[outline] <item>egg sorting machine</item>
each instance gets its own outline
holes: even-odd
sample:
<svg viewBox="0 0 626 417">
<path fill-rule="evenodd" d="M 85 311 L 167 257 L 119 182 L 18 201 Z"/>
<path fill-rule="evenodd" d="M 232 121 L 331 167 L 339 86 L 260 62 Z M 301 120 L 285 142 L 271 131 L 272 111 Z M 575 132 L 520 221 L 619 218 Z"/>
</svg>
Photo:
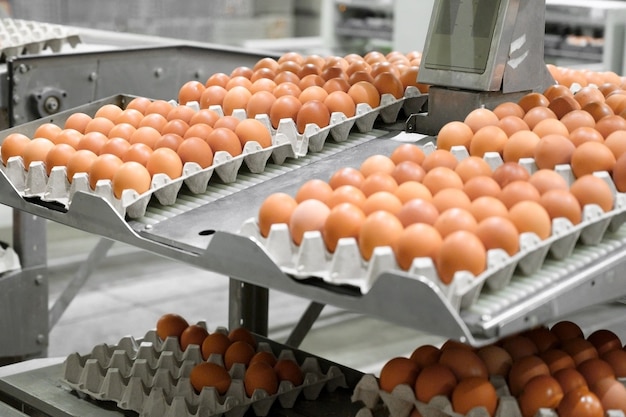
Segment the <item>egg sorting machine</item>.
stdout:
<svg viewBox="0 0 626 417">
<path fill-rule="evenodd" d="M 277 164 L 267 163 L 262 179 L 244 174 L 237 179 L 236 186 L 221 185 L 218 193 L 191 194 L 182 189 L 186 202 L 169 206 L 149 204 L 144 214 L 136 218 L 123 217 L 104 197 L 90 193 L 76 192 L 68 208 L 37 198 L 23 198 L 3 171 L 0 176 L 0 203 L 15 208 L 18 221 L 17 242 L 21 247 L 41 249 L 37 252 L 20 250 L 22 269 L 2 275 L 2 296 L 16 290 L 29 297 L 9 303 L 0 328 L 19 337 L 17 326 L 43 336 L 37 343 L 37 336 L 22 345 L 1 346 L 15 355 L 42 353 L 47 327 L 45 300 L 45 281 L 38 278 L 45 274 L 45 260 L 41 254 L 42 236 L 39 232 L 45 218 L 104 237 L 93 257 L 104 256 L 111 241 L 120 241 L 157 254 L 232 277 L 231 296 L 231 321 L 245 325 L 261 335 L 267 330 L 267 290 L 276 289 L 312 300 L 307 322 L 326 304 L 361 312 L 412 328 L 478 345 L 595 306 L 621 300 L 626 294 L 626 288 L 618 278 L 626 269 L 624 237 L 620 234 L 608 243 L 588 248 L 573 248 L 564 261 L 547 260 L 544 267 L 529 276 L 520 278 L 520 285 L 479 295 L 471 306 L 459 309 L 442 289 L 426 277 L 391 269 L 377 271 L 371 286 L 364 293 L 354 286 L 333 284 L 312 278 L 297 279 L 282 268 L 256 241 L 238 233 L 242 225 L 256 214 L 256 210 L 264 197 L 277 190 L 293 193 L 303 179 L 326 176 L 338 166 L 357 166 L 370 155 L 389 152 L 398 144 L 397 140 L 408 140 L 425 145 L 434 138 L 404 133 L 397 125 L 383 124 L 361 132 L 351 131 L 345 140 L 335 143 L 328 141 L 313 152 L 306 152 Z M 455 4 L 460 8 L 474 3 L 500 7 L 491 20 L 491 39 L 500 40 L 504 32 L 495 30 L 514 9 L 521 10 L 519 1 L 495 0 L 474 2 L 445 0 L 440 3 L 441 9 Z M 5 378 L 2 385 L 15 397 L 25 396 L 32 399 L 32 389 L 49 392 L 49 374 L 39 381 L 41 386 L 26 386 L 35 379 L 26 373 L 17 378 Z M 492 91 L 492 80 L 508 47 L 497 44 L 498 52 L 483 65 L 493 65 L 491 75 L 481 81 L 484 91 Z M 14 131 L 27 131 L 43 120 L 62 123 L 72 110 L 47 115 L 44 119 L 5 130 L 2 137 Z M 621 214 L 600 223 L 589 221 L 589 228 L 605 230 L 612 224 L 620 225 L 623 218 Z M 551 247 L 542 246 L 531 254 L 544 260 Z M 105 100 L 123 105 L 128 96 L 114 96 Z M 251 56 L 233 54 L 238 66 Z M 72 63 L 72 56 L 57 61 L 61 67 Z M 24 58 L 14 63 L 36 63 L 38 58 Z M 91 112 L 103 101 L 79 108 Z M 435 13 L 433 27 L 443 24 Z M 23 77 L 14 67 L 8 74 Z M 433 63 L 427 50 L 425 61 Z M 464 87 L 455 81 L 451 87 Z M 296 345 L 301 334 L 292 339 Z M 148 51 L 160 55 L 158 49 Z M 113 68 L 116 77 L 122 76 Z"/>
</svg>

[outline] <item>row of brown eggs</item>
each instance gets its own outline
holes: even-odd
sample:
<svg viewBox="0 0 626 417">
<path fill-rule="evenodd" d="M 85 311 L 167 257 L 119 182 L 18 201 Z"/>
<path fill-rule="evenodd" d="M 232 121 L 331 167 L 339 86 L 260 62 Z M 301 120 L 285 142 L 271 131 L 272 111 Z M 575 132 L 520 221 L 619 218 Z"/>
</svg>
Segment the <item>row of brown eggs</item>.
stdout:
<svg viewBox="0 0 626 417">
<path fill-rule="evenodd" d="M 196 345 L 200 347 L 204 361 L 196 365 L 192 370 L 189 377 L 192 385 L 196 392 L 200 392 L 205 387 L 214 387 L 221 396 L 227 393 L 232 380 L 229 370 L 236 364 L 241 364 L 245 365 L 244 386 L 247 395 L 251 397 L 256 389 L 262 389 L 270 395 L 276 394 L 280 382 L 284 380 L 289 381 L 295 386 L 300 386 L 304 381 L 304 373 L 296 362 L 287 358 L 278 359 L 271 351 L 257 350 L 257 342 L 253 334 L 248 330 L 242 327 L 233 329 L 227 334 L 219 331 L 209 333 L 205 327 L 197 324 L 188 324 L 187 320 L 179 315 L 170 313 L 162 316 L 158 319 L 156 326 L 157 335 L 162 340 L 172 337 L 177 338 L 183 351 L 191 345 Z M 219 355 L 222 359 L 223 364 L 208 361 L 212 355 Z"/>
<path fill-rule="evenodd" d="M 490 415 L 494 415 L 499 400 L 492 382 L 494 377 L 502 378 L 506 381 L 510 394 L 516 398 L 523 417 L 534 417 L 541 408 L 555 409 L 560 417 L 603 417 L 606 410 L 620 410 L 626 413 L 626 387 L 616 379 L 626 377 L 626 353 L 618 336 L 610 330 L 598 329 L 585 338 L 579 326 L 570 321 L 561 321 L 550 327 L 540 327 L 502 339 L 498 343 L 476 348 L 450 340 L 440 347 L 426 345 L 416 348 L 409 357 L 395 357 L 386 362 L 379 374 L 379 385 L 381 390 L 391 392 L 398 384 L 406 384 L 412 388 L 418 401 L 428 403 L 434 396 L 445 396 L 450 400 L 454 411 L 463 414 L 476 407 L 483 406 Z"/>
<path fill-rule="evenodd" d="M 418 145 L 404 143 L 397 146 L 390 156 L 377 154 L 366 158 L 358 168 L 344 167 L 334 172 L 329 180 L 311 179 L 301 185 L 294 196 L 279 192 L 268 196 L 259 207 L 257 218 L 261 235 L 268 236 L 272 224 L 282 223 L 288 225 L 294 243 L 299 246 L 306 231 L 320 231 L 329 252 L 333 253 L 341 238 L 355 238 L 364 260 L 369 260 L 376 247 L 389 246 L 393 249 L 398 265 L 407 271 L 416 257 L 431 257 L 441 280 L 448 285 L 457 271 L 466 270 L 478 275 L 486 268 L 486 252 L 491 249 L 502 249 L 512 256 L 520 250 L 519 237 L 521 233 L 532 232 L 542 239 L 550 237 L 553 218 L 564 217 L 576 225 L 582 221 L 582 206 L 595 203 L 607 212 L 613 208 L 614 198 L 611 188 L 604 180 L 591 174 L 582 175 L 570 185 L 560 174 L 548 169 L 541 169 L 531 175 L 525 167 L 516 162 L 505 162 L 493 170 L 485 160 L 474 155 L 459 161 L 451 151 L 438 149 L 426 155 Z"/>
</svg>

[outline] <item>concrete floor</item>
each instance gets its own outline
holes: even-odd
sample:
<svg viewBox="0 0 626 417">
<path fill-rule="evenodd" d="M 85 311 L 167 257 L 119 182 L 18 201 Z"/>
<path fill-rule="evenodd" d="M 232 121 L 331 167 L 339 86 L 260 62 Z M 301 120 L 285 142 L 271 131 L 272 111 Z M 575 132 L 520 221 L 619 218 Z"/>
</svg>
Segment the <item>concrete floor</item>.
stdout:
<svg viewBox="0 0 626 417">
<path fill-rule="evenodd" d="M 62 357 L 74 352 L 89 353 L 94 346 L 101 343 L 114 344 L 125 336 L 141 337 L 149 330 L 154 328 L 159 317 L 168 312 L 178 313 L 191 322 L 206 321 L 209 331 L 219 326 L 228 327 L 228 278 L 223 276 L 183 264 L 116 242 L 109 251 L 108 257 L 101 262 L 50 332 L 48 357 Z M 426 343 L 438 344 L 444 342 L 440 338 L 327 305 L 299 348 L 303 350 L 360 371 L 377 374 L 385 361 L 396 355 L 409 355 L 416 347 Z M 89 252 L 98 241 L 98 237 L 54 223 L 48 223 L 49 303 L 51 306 L 70 281 Z M 284 342 L 310 301 L 277 291 L 270 291 L 269 326 L 269 338 L 279 342 Z M 0 232 L 0 240 L 10 240 L 10 229 L 2 228 Z"/>
</svg>

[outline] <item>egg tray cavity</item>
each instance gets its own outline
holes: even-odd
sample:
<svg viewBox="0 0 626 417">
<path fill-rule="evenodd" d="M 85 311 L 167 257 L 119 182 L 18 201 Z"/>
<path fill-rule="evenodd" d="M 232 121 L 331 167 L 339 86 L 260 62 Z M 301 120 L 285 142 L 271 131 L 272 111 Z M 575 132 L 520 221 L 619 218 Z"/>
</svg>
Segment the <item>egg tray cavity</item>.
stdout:
<svg viewBox="0 0 626 417">
<path fill-rule="evenodd" d="M 3 61 L 26 54 L 38 54 L 48 48 L 55 52 L 59 52 L 65 44 L 74 47 L 81 42 L 80 37 L 77 30 L 71 29 L 60 25 L 26 20 L 18 19 L 4 18 L 0 20 L 0 56 Z"/>
<path fill-rule="evenodd" d="M 170 206 L 176 203 L 178 194 L 184 183 L 192 193 L 199 194 L 206 192 L 214 172 L 225 185 L 235 182 L 239 171 L 244 163 L 251 173 L 263 173 L 270 157 L 275 164 L 281 165 L 287 158 L 296 158 L 304 156 L 308 153 L 321 151 L 327 139 L 331 138 L 336 142 L 342 142 L 348 139 L 350 132 L 354 129 L 361 133 L 369 132 L 379 117 L 384 123 L 394 123 L 402 109 L 407 113 L 418 111 L 424 103 L 426 98 L 414 87 L 408 87 L 403 98 L 398 99 L 388 94 L 381 95 L 381 104 L 375 109 L 364 103 L 357 104 L 355 116 L 348 118 L 342 113 L 332 113 L 329 126 L 322 128 L 314 124 L 307 125 L 303 133 L 299 134 L 294 119 L 282 119 L 275 130 L 267 115 L 256 115 L 256 119 L 262 122 L 272 135 L 272 145 L 264 149 L 258 142 L 250 141 L 244 146 L 242 154 L 235 156 L 223 151 L 215 152 L 213 165 L 203 169 L 197 163 L 185 163 L 180 178 L 172 179 L 164 174 L 153 175 L 150 189 L 141 195 L 133 190 L 124 190 L 120 199 L 114 196 L 111 180 L 99 180 L 93 190 L 90 186 L 88 175 L 84 173 L 77 173 L 69 184 L 64 166 L 53 167 L 48 176 L 44 162 L 34 162 L 26 169 L 22 158 L 18 156 L 9 158 L 6 166 L 0 166 L 10 182 L 21 196 L 60 204 L 67 209 L 70 205 L 73 195 L 77 192 L 93 193 L 103 198 L 122 216 L 137 218 L 143 217 L 153 195 L 160 205 Z M 64 112 L 69 115 L 75 112 L 95 113 L 95 109 L 107 103 L 128 102 L 132 96 L 117 96 Z M 244 109 L 235 109 L 232 115 L 242 120 L 247 117 Z M 44 122 L 40 120 L 26 124 L 26 128 L 34 131 L 36 127 Z M 224 114 L 221 106 L 210 106 L 211 110 Z M 199 109 L 198 102 L 189 102 L 188 106 Z M 21 132 L 25 125 L 9 131 Z"/>
<path fill-rule="evenodd" d="M 292 408 L 300 396 L 308 400 L 316 400 L 324 389 L 331 392 L 340 387 L 347 387 L 345 377 L 338 367 L 330 365 L 324 374 L 318 358 L 309 355 L 299 364 L 304 374 L 304 383 L 297 387 L 288 381 L 281 381 L 276 394 L 270 395 L 263 390 L 257 389 L 250 398 L 246 395 L 243 383 L 245 368 L 244 364 L 234 364 L 229 371 L 232 379 L 231 386 L 224 395 L 219 395 L 214 387 L 204 387 L 200 393 L 196 393 L 189 380 L 189 375 L 194 366 L 203 361 L 199 345 L 190 345 L 183 353 L 177 338 L 169 337 L 164 341 L 160 340 L 155 331 L 151 330 L 140 340 L 130 337 L 122 338 L 115 347 L 104 344 L 96 345 L 89 355 L 71 354 L 64 360 L 62 382 L 78 394 L 95 400 L 115 403 L 122 410 L 134 411 L 141 416 L 160 417 L 199 417 L 220 416 L 237 417 L 242 416 L 251 408 L 256 416 L 266 416 L 275 402 L 283 408 Z M 274 352 L 278 359 L 295 359 L 294 350 L 282 347 L 279 353 Z M 260 340 L 256 351 L 272 351 L 270 343 Z M 223 365 L 222 355 L 212 354 L 207 361 Z M 227 334 L 225 327 L 214 330 Z"/>
<path fill-rule="evenodd" d="M 598 245 L 608 233 L 617 231 L 626 219 L 626 194 L 617 192 L 608 172 L 597 172 L 596 175 L 604 179 L 612 188 L 615 198 L 614 208 L 607 213 L 594 204 L 583 207 L 583 220 L 575 226 L 565 218 L 553 219 L 551 236 L 543 240 L 533 233 L 521 233 L 520 238 L 520 250 L 512 256 L 499 248 L 487 251 L 487 263 L 485 271 L 477 276 L 465 271 L 458 271 L 450 284 L 446 285 L 439 278 L 433 262 L 430 258 L 416 258 L 407 272 L 398 267 L 392 247 L 376 247 L 369 261 L 362 259 L 356 238 L 341 238 L 334 253 L 329 253 L 319 230 L 306 232 L 299 247 L 293 243 L 287 224 L 273 224 L 267 237 L 261 235 L 256 219 L 251 218 L 244 222 L 239 233 L 256 241 L 283 271 L 297 279 L 317 278 L 331 284 L 352 286 L 358 288 L 363 295 L 369 291 L 383 272 L 398 272 L 428 280 L 434 284 L 457 311 L 469 308 L 476 302 L 484 288 L 496 291 L 507 287 L 516 274 L 531 276 L 540 270 L 548 257 L 558 260 L 565 260 L 572 254 L 578 244 L 587 245 Z M 575 180 L 570 165 L 559 165 L 554 168 L 571 184 Z M 485 153 L 484 158 L 493 169 L 503 163 L 501 156 L 496 152 Z M 537 170 L 534 159 L 529 158 L 518 161 L 531 173 Z M 451 151 L 460 160 L 469 156 L 465 147 L 454 147 Z M 422 147 L 426 155 L 437 149 L 432 142 Z"/>
<path fill-rule="evenodd" d="M 371 374 L 365 374 L 356 385 L 351 398 L 353 402 L 361 401 L 365 406 L 357 413 L 356 417 L 372 417 L 376 414 L 373 412 L 382 402 L 390 417 L 409 417 L 413 409 L 417 409 L 423 417 L 463 417 L 463 415 L 453 411 L 452 404 L 446 396 L 435 396 L 427 404 L 416 399 L 413 388 L 406 384 L 401 384 L 395 387 L 390 393 L 380 389 L 377 378 Z M 493 376 L 490 380 L 495 389 L 499 401 L 493 417 L 522 417 L 521 410 L 515 397 L 511 395 L 506 382 L 503 377 Z M 476 407 L 467 412 L 466 417 L 490 417 L 485 407 Z M 534 417 L 559 417 L 555 409 L 541 408 Z M 605 410 L 605 417 L 625 417 L 624 411 L 619 410 Z"/>
</svg>

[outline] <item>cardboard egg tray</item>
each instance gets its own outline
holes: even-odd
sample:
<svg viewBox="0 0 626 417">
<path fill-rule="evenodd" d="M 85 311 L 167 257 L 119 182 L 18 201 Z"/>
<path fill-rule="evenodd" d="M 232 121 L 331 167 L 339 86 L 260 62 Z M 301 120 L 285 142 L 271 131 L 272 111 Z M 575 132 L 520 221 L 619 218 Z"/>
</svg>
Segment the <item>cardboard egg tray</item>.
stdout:
<svg viewBox="0 0 626 417">
<path fill-rule="evenodd" d="M 428 404 L 417 400 L 413 388 L 405 384 L 398 385 L 390 393 L 380 389 L 377 378 L 371 374 L 366 374 L 360 380 L 354 390 L 351 398 L 353 402 L 360 401 L 365 405 L 355 417 L 373 417 L 373 410 L 382 402 L 387 410 L 390 417 L 408 417 L 415 407 L 423 417 L 463 417 L 463 415 L 453 411 L 452 404 L 446 396 L 434 396 Z M 501 377 L 495 376 L 490 379 L 498 397 L 498 405 L 494 415 L 490 416 L 484 407 L 475 407 L 467 413 L 465 417 L 522 417 L 521 410 L 515 397 L 511 395 L 505 380 Z M 559 417 L 555 409 L 541 408 L 534 417 Z M 605 417 L 625 417 L 624 412 L 620 410 L 605 410 Z"/>
<path fill-rule="evenodd" d="M 389 94 L 382 95 L 380 107 L 373 109 L 365 103 L 357 105 L 355 117 L 348 118 L 342 113 L 332 113 L 330 126 L 321 128 L 314 124 L 307 125 L 303 134 L 299 133 L 293 119 L 282 119 L 277 129 L 273 129 L 268 115 L 257 115 L 256 119 L 260 120 L 272 134 L 272 145 L 265 149 L 257 142 L 251 141 L 246 144 L 241 155 L 233 156 L 226 152 L 220 151 L 216 152 L 212 166 L 203 169 L 197 163 L 185 163 L 180 178 L 172 179 L 163 173 L 153 176 L 150 190 L 140 194 L 132 190 L 125 190 L 119 200 L 114 196 L 111 180 L 99 180 L 94 190 L 90 187 L 88 175 L 84 173 L 77 173 L 70 183 L 66 175 L 66 167 L 54 167 L 48 176 L 44 162 L 34 162 L 26 168 L 21 157 L 10 157 L 5 166 L 0 167 L 16 190 L 24 197 L 35 197 L 47 202 L 55 202 L 66 208 L 71 204 L 72 196 L 78 191 L 97 194 L 106 200 L 122 216 L 138 218 L 143 216 L 150 201 L 153 196 L 162 205 L 168 206 L 175 204 L 178 193 L 184 183 L 192 193 L 200 194 L 206 192 L 213 174 L 217 175 L 222 182 L 227 184 L 235 182 L 239 171 L 244 164 L 251 173 L 263 173 L 270 157 L 275 164 L 281 165 L 287 158 L 297 158 L 305 155 L 309 152 L 320 152 L 329 137 L 338 143 L 347 140 L 352 129 L 356 129 L 362 133 L 370 131 L 378 117 L 386 123 L 395 122 L 402 108 L 407 112 L 417 111 L 425 103 L 425 98 L 414 86 L 406 89 L 404 98 L 396 99 Z M 246 110 L 238 109 L 233 112 L 234 117 L 246 119 Z M 224 114 L 220 106 L 210 106 L 211 110 Z M 199 110 L 198 103 L 192 102 L 187 104 Z M 80 107 L 69 112 L 88 111 Z M 32 126 L 43 122 L 33 122 L 28 126 Z"/>
<path fill-rule="evenodd" d="M 308 356 L 299 364 L 304 374 L 304 383 L 297 387 L 288 381 L 281 381 L 277 393 L 272 395 L 260 389 L 255 390 L 252 397 L 247 397 L 243 382 L 245 370 L 245 364 L 234 364 L 229 371 L 232 381 L 229 390 L 221 396 L 214 387 L 204 387 L 200 393 L 196 392 L 188 379 L 194 366 L 203 361 L 199 345 L 191 345 L 182 353 L 177 337 L 169 337 L 164 341 L 160 340 L 154 331 L 149 331 L 143 339 L 137 340 L 131 337 L 122 338 L 116 346 L 96 345 L 88 355 L 72 354 L 67 357 L 63 365 L 62 382 L 81 396 L 104 402 L 114 402 L 119 409 L 137 412 L 140 416 L 161 417 L 202 417 L 217 416 L 240 417 L 251 409 L 258 416 L 266 416 L 275 403 L 284 408 L 293 408 L 298 398 L 303 397 L 307 400 L 316 400 L 324 389 L 331 392 L 340 387 L 347 387 L 345 377 L 338 367 L 330 365 L 324 374 L 317 357 Z M 266 341 L 258 340 L 257 351 L 273 351 L 278 359 L 296 359 L 293 350 L 282 347 L 278 353 Z M 211 354 L 207 361 L 223 365 L 222 355 Z M 225 327 L 214 330 L 227 333 Z"/>
<path fill-rule="evenodd" d="M 341 238 L 334 253 L 328 253 L 320 231 L 306 231 L 299 247 L 293 243 L 287 224 L 273 224 L 267 237 L 261 235 L 255 217 L 243 222 L 239 233 L 256 241 L 282 270 L 297 279 L 319 278 L 327 283 L 357 287 L 364 294 L 370 290 L 381 273 L 390 271 L 422 277 L 433 282 L 449 301 L 452 307 L 458 310 L 468 308 L 475 303 L 484 287 L 497 291 L 508 286 L 516 273 L 528 277 L 540 270 L 548 256 L 558 260 L 567 259 L 573 252 L 577 244 L 594 245 L 601 243 L 606 233 L 617 231 L 626 219 L 626 194 L 617 192 L 608 172 L 597 172 L 596 175 L 604 179 L 614 190 L 615 202 L 613 210 L 605 213 L 597 205 L 589 205 L 583 208 L 583 220 L 575 226 L 565 218 L 553 219 L 551 236 L 543 240 L 533 233 L 521 233 L 520 238 L 520 250 L 512 256 L 500 249 L 488 250 L 486 270 L 477 277 L 466 271 L 458 271 L 450 284 L 446 285 L 439 279 L 432 258 L 416 258 L 407 272 L 398 267 L 392 247 L 376 247 L 370 261 L 365 261 L 360 254 L 357 240 L 353 238 Z M 503 163 L 499 153 L 491 152 L 483 156 L 493 169 Z M 570 165 L 562 165 L 555 168 L 570 184 L 574 179 Z M 456 147 L 451 150 L 459 160 L 469 156 L 465 147 Z M 519 162 L 532 173 L 537 169 L 533 159 L 524 159 Z M 422 147 L 426 155 L 436 149 L 431 142 Z"/>
<path fill-rule="evenodd" d="M 48 47 L 54 52 L 59 52 L 64 44 L 74 47 L 80 42 L 80 37 L 77 31 L 60 25 L 17 19 L 4 18 L 0 20 L 0 56 L 3 61 L 18 56 L 26 54 L 39 54 Z"/>
</svg>

